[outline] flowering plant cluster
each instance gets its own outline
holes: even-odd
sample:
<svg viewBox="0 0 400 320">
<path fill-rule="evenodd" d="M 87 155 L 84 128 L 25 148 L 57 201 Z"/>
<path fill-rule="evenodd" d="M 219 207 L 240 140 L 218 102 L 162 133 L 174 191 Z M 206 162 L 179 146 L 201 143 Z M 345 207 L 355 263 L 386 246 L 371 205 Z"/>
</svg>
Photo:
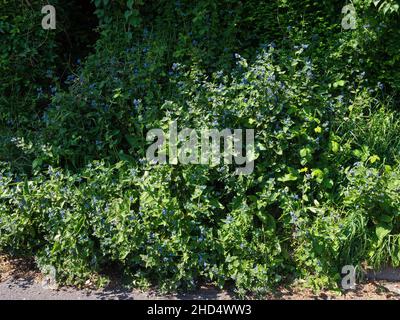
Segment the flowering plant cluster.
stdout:
<svg viewBox="0 0 400 320">
<path fill-rule="evenodd" d="M 399 21 L 395 10 L 377 11 L 371 1 L 354 1 L 358 28 L 342 31 L 339 18 L 343 4 L 330 1 L 257 1 L 206 0 L 150 1 L 67 1 L 54 3 L 57 8 L 57 30 L 42 30 L 38 10 L 35 40 L 20 40 L 32 9 L 23 4 L 0 4 L 9 10 L 0 24 L 0 34 L 5 39 L 0 46 L 0 249 L 13 254 L 34 255 L 41 270 L 54 269 L 58 282 L 84 285 L 88 280 L 101 286 L 107 282 L 106 269 L 119 270 L 133 286 L 144 287 L 156 284 L 163 291 L 191 289 L 204 282 L 233 287 L 241 297 L 250 292 L 262 294 L 276 285 L 296 280 L 318 288 L 338 285 L 342 265 L 367 263 L 377 266 L 384 264 L 400 265 L 400 153 L 398 109 L 399 91 Z M 250 174 L 238 174 L 232 161 L 213 163 L 190 161 L 184 163 L 148 162 L 147 152 L 154 141 L 147 139 L 149 132 L 170 132 L 171 123 L 179 124 L 179 129 L 249 132 L 252 143 Z M 75 32 L 76 47 L 68 47 L 61 35 L 79 22 L 70 9 L 79 3 L 84 13 L 99 24 L 94 31 Z M 165 148 L 165 159 L 175 159 L 171 148 Z M 240 150 L 241 144 L 231 157 L 240 160 Z M 64 48 L 70 48 L 69 57 L 65 57 Z M 94 37 L 91 50 L 85 49 Z"/>
</svg>

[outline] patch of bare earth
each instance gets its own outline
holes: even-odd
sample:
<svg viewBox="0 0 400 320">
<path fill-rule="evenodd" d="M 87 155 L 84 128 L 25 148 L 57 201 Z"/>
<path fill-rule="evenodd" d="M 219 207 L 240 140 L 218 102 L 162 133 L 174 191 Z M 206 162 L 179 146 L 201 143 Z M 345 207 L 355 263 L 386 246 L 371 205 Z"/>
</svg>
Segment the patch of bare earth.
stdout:
<svg viewBox="0 0 400 320">
<path fill-rule="evenodd" d="M 280 288 L 271 294 L 267 295 L 266 299 L 275 300 L 400 300 L 400 294 L 394 290 L 397 286 L 400 290 L 400 282 L 394 283 L 383 281 L 368 281 L 368 282 L 357 284 L 355 290 L 339 291 L 323 290 L 317 293 L 310 289 L 301 287 L 285 288 Z"/>
<path fill-rule="evenodd" d="M 33 259 L 11 257 L 7 255 L 0 254 L 0 282 L 3 282 L 11 278 L 40 279 L 41 275 L 39 271 L 36 267 Z"/>
</svg>

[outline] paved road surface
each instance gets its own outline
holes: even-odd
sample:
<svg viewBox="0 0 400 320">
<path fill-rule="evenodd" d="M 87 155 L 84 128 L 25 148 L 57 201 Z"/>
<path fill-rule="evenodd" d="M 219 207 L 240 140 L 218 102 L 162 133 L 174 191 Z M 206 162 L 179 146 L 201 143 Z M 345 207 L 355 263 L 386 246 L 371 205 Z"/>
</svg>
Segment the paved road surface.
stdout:
<svg viewBox="0 0 400 320">
<path fill-rule="evenodd" d="M 91 290 L 79 290 L 72 288 L 62 288 L 59 290 L 53 290 L 46 288 L 41 284 L 34 281 L 35 280 L 20 278 L 11 278 L 0 283 L 0 300 L 129 300 L 170 299 L 230 299 L 229 295 L 223 292 L 219 292 L 214 289 L 207 289 L 201 290 L 195 294 L 177 295 L 160 297 L 150 293 L 145 293 L 138 291 L 133 291 L 121 289 L 89 291 Z"/>
</svg>

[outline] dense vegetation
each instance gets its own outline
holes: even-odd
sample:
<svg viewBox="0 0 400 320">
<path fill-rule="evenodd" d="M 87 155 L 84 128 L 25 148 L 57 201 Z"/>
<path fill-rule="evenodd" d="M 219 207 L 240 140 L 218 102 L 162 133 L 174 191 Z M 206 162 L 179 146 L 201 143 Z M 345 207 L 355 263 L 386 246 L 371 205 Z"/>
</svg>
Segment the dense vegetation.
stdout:
<svg viewBox="0 0 400 320">
<path fill-rule="evenodd" d="M 364 262 L 377 267 L 386 264 L 400 266 L 400 142 L 399 138 L 400 38 L 399 1 L 354 0 L 357 28 L 348 30 L 341 28 L 343 0 L 282 0 L 270 1 L 202 0 L 196 1 L 140 0 L 50 1 L 57 9 L 57 30 L 43 30 L 41 8 L 47 1 L 0 0 L 0 249 L 8 253 L 34 255 L 40 268 L 54 267 L 60 283 L 83 284 L 90 278 L 100 284 L 105 282 L 104 269 L 118 269 L 135 286 L 157 285 L 164 291 L 193 288 L 201 282 L 213 282 L 221 286 L 233 284 L 241 296 L 250 291 L 261 293 L 278 284 L 299 279 L 314 287 L 335 286 L 340 278 L 341 267 L 348 264 L 359 265 Z M 154 165 L 146 161 L 146 133 L 153 128 L 166 128 L 175 119 L 180 128 L 247 128 L 255 130 L 256 152 L 255 170 L 251 175 L 235 175 L 233 166 L 179 165 Z"/>
</svg>

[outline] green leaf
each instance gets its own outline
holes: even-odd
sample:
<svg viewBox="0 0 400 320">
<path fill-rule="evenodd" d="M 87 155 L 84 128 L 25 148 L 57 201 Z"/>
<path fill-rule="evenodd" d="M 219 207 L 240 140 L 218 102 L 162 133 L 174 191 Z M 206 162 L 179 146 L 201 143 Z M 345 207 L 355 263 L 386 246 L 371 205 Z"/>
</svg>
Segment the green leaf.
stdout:
<svg viewBox="0 0 400 320">
<path fill-rule="evenodd" d="M 274 231 L 276 226 L 275 220 L 273 216 L 270 214 L 263 212 L 257 212 L 257 216 L 261 221 L 266 229 L 269 231 Z"/>
<path fill-rule="evenodd" d="M 375 232 L 380 242 L 381 241 L 391 232 L 391 227 L 390 227 L 385 224 L 380 224 L 376 226 Z"/>
<path fill-rule="evenodd" d="M 121 161 L 122 160 L 128 162 L 135 162 L 135 158 L 132 158 L 134 157 L 128 155 L 121 151 L 118 155 Z"/>
<path fill-rule="evenodd" d="M 299 178 L 297 176 L 291 173 L 287 173 L 289 174 L 286 174 L 282 177 L 278 178 L 278 181 L 285 182 L 291 181 L 295 181 Z"/>
<path fill-rule="evenodd" d="M 335 141 L 331 141 L 331 148 L 332 152 L 336 153 L 338 152 L 340 147 L 339 148 L 339 144 Z"/>
<path fill-rule="evenodd" d="M 380 160 L 380 157 L 376 155 L 374 155 L 370 157 L 369 160 L 371 164 L 375 163 L 375 162 Z"/>
<path fill-rule="evenodd" d="M 382 215 L 378 217 L 378 220 L 382 222 L 391 223 L 393 218 L 393 216 L 386 215 Z"/>
<path fill-rule="evenodd" d="M 338 80 L 340 81 L 335 81 L 337 82 L 333 83 L 333 87 L 335 88 L 339 87 L 343 87 L 345 85 L 345 81 L 343 80 Z"/>
<path fill-rule="evenodd" d="M 129 135 L 125 135 L 125 137 L 127 141 L 131 147 L 135 147 L 138 146 L 138 141 L 139 141 L 138 137 Z"/>
</svg>

